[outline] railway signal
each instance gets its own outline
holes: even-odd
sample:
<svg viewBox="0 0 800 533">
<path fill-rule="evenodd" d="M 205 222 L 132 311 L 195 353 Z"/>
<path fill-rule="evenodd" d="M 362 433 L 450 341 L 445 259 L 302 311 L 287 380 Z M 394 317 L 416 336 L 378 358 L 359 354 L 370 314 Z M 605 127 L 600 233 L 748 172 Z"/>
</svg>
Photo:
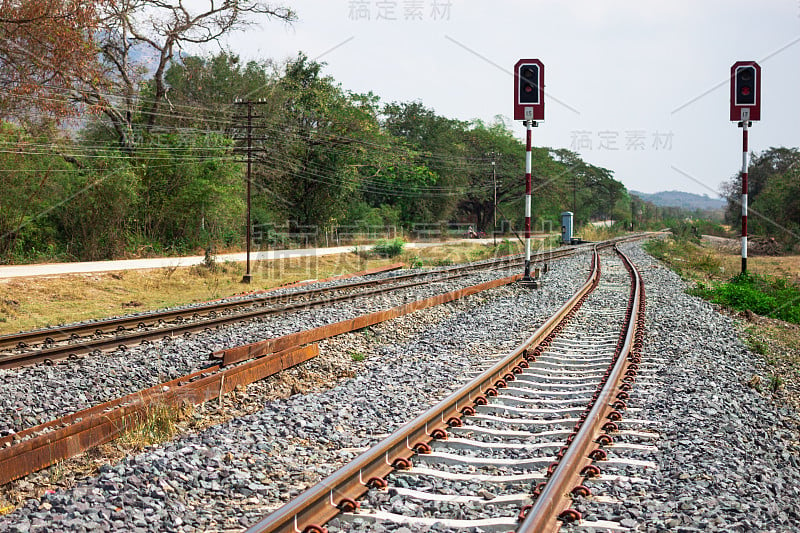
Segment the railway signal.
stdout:
<svg viewBox="0 0 800 533">
<path fill-rule="evenodd" d="M 544 66 L 539 59 L 521 59 L 516 64 L 514 70 L 515 77 L 514 96 L 514 120 L 544 120 Z"/>
<path fill-rule="evenodd" d="M 522 120 L 526 128 L 525 191 L 525 262 L 523 282 L 534 282 L 530 275 L 531 269 L 531 205 L 532 183 L 531 173 L 532 161 L 532 128 L 538 125 L 536 121 L 544 119 L 544 65 L 539 59 L 520 59 L 514 66 L 514 120 Z"/>
<path fill-rule="evenodd" d="M 730 121 L 743 121 L 742 112 L 749 113 L 749 121 L 760 121 L 761 75 L 760 65 L 753 61 L 738 61 L 731 68 Z"/>
<path fill-rule="evenodd" d="M 747 241 L 748 237 L 747 222 L 748 198 L 748 130 L 753 121 L 760 121 L 761 85 L 761 68 L 755 61 L 738 61 L 731 67 L 730 106 L 730 121 L 737 121 L 743 132 L 742 179 L 742 201 L 741 258 L 741 273 L 747 273 Z"/>
</svg>

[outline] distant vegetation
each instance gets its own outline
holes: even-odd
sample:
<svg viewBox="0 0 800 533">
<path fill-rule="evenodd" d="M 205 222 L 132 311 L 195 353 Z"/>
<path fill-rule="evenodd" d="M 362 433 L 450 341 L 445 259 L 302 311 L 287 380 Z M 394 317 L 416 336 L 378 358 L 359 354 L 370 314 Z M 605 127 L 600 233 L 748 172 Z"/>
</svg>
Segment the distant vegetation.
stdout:
<svg viewBox="0 0 800 533">
<path fill-rule="evenodd" d="M 796 148 L 773 147 L 760 153 L 755 154 L 750 163 L 748 174 L 749 207 L 748 220 L 748 230 L 752 233 L 774 238 L 788 249 L 793 247 L 797 248 L 800 241 L 800 151 Z M 722 187 L 728 203 L 725 213 L 726 220 L 731 223 L 738 223 L 741 215 L 741 174 L 736 174 Z"/>
<path fill-rule="evenodd" d="M 116 12 L 106 2 L 57 2 L 53 0 L 21 0 L 5 11 L 0 31 L 19 40 L 12 47 L 0 39 L 0 74 L 11 80 L 0 100 L 0 263 L 173 254 L 242 247 L 244 236 L 244 157 L 247 106 L 235 102 L 242 98 L 257 102 L 252 109 L 252 221 L 262 229 L 263 244 L 285 245 L 275 226 L 304 237 L 304 244 L 322 244 L 333 227 L 348 227 L 352 231 L 393 226 L 399 235 L 463 224 L 491 235 L 494 224 L 495 184 L 499 225 L 507 235 L 522 229 L 524 185 L 520 170 L 525 146 L 503 119 L 462 121 L 440 116 L 419 101 L 382 102 L 377 95 L 352 93 L 324 73 L 324 65 L 301 54 L 281 65 L 267 59 L 245 63 L 229 52 L 206 56 L 177 55 L 189 43 L 210 44 L 235 29 L 272 19 L 294 21 L 291 9 L 254 2 L 224 2 L 214 12 L 198 13 L 193 24 L 184 24 L 180 4 L 143 0 Z M 665 217 L 681 219 L 687 212 L 631 197 L 611 170 L 591 165 L 567 149 L 539 147 L 533 150 L 533 220 L 535 230 L 559 231 L 559 212 L 574 210 L 577 229 L 591 220 L 611 220 L 626 228 L 642 229 L 660 226 Z M 787 191 L 774 186 L 756 201 L 765 202 Z"/>
<path fill-rule="evenodd" d="M 244 107 L 232 103 L 243 94 L 255 100 L 252 216 L 254 224 L 285 227 L 288 231 L 319 236 L 334 225 L 365 229 L 393 225 L 401 234 L 421 225 L 434 228 L 456 222 L 492 234 L 495 166 L 499 221 L 505 230 L 522 228 L 524 184 L 519 170 L 525 147 L 502 120 L 465 122 L 442 117 L 419 102 L 382 103 L 376 95 L 349 93 L 322 72 L 323 66 L 301 55 L 282 66 L 256 62 L 242 64 L 237 57 L 223 53 L 210 57 L 185 57 L 169 62 L 163 80 L 171 102 L 152 115 L 145 104 L 153 99 L 158 82 L 144 79 L 136 96 L 143 106 L 137 107 L 123 136 L 105 114 L 84 116 L 82 127 L 68 136 L 54 118 L 46 128 L 19 120 L 0 124 L 0 140 L 7 149 L 0 152 L 2 194 L 0 198 L 0 262 L 23 262 L 44 259 L 104 259 L 126 256 L 178 253 L 241 246 L 244 233 L 244 169 Z M 586 163 L 571 151 L 536 147 L 533 154 L 535 229 L 559 231 L 559 213 L 570 207 L 574 193 L 578 223 L 597 218 L 626 222 L 631 218 L 630 199 L 624 187 L 609 170 Z"/>
<path fill-rule="evenodd" d="M 696 210 L 720 210 L 724 208 L 726 204 L 725 200 L 716 198 L 711 198 L 706 195 L 701 195 L 679 191 L 664 191 L 650 194 L 632 190 L 631 189 L 630 194 L 637 196 L 643 200 L 651 202 L 655 205 L 661 207 L 678 207 L 689 211 Z"/>
</svg>

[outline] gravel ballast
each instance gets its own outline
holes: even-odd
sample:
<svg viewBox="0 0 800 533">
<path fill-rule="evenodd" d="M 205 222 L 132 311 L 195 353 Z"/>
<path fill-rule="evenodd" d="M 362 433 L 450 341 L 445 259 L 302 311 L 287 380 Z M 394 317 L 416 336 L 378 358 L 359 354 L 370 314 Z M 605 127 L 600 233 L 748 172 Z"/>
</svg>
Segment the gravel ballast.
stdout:
<svg viewBox="0 0 800 533">
<path fill-rule="evenodd" d="M 65 360 L 51 366 L 44 364 L 11 370 L 0 370 L 0 437 L 94 406 L 185 375 L 220 362 L 210 357 L 211 352 L 328 324 L 486 281 L 510 275 L 507 269 L 473 274 L 463 278 L 442 282 L 434 282 L 420 286 L 362 298 L 328 307 L 296 311 L 285 315 L 266 316 L 254 321 L 236 323 L 200 333 L 165 338 L 160 341 L 96 356 L 86 356 L 73 361 Z M 330 287 L 359 279 L 337 282 L 326 282 L 319 286 Z M 281 289 L 275 293 L 289 293 L 290 289 Z M 397 273 L 389 272 L 383 277 L 394 277 Z"/>
<path fill-rule="evenodd" d="M 543 278 L 544 288 L 535 291 L 515 285 L 495 289 L 449 304 L 409 315 L 385 325 L 395 330 L 412 330 L 405 343 L 382 342 L 382 335 L 374 335 L 371 352 L 356 377 L 340 381 L 334 388 L 266 403 L 260 413 L 238 418 L 195 435 L 187 435 L 102 470 L 99 476 L 80 482 L 75 488 L 32 500 L 13 513 L 0 519 L 0 530 L 21 531 L 71 530 L 190 531 L 213 529 L 239 529 L 254 522 L 336 468 L 453 390 L 473 366 L 481 363 L 488 352 L 508 351 L 529 335 L 585 281 L 590 257 L 583 253 L 578 257 L 551 262 L 551 269 Z M 326 341 L 323 351 L 343 351 L 348 358 L 354 349 L 352 339 L 364 335 L 357 333 Z M 296 323 L 284 327 L 299 328 Z"/>
</svg>

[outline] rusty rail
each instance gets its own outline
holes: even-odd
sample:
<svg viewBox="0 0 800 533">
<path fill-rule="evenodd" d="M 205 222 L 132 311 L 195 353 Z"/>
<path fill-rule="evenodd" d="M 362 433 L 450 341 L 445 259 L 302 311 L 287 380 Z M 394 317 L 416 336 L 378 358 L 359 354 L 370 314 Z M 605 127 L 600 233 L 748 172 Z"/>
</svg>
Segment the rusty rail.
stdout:
<svg viewBox="0 0 800 533">
<path fill-rule="evenodd" d="M 9 334 L 0 335 L 0 349 L 14 349 L 20 344 L 30 344 L 70 340 L 78 336 L 100 332 L 109 333 L 141 325 L 156 324 L 160 321 L 173 320 L 180 317 L 190 317 L 205 313 L 215 313 L 234 308 L 268 302 L 276 297 L 268 293 L 281 289 L 300 286 L 312 282 L 299 282 L 285 286 L 251 293 L 245 299 L 223 302 L 216 300 L 191 308 L 162 310 L 145 313 L 140 315 L 111 318 L 90 323 L 82 323 Z M 355 277 L 372 275 L 402 268 L 404 263 L 395 263 L 387 266 L 365 270 L 351 274 L 327 278 L 316 282 L 332 281 Z M 373 280 L 360 283 L 374 283 Z M 300 294 L 307 294 L 311 291 L 304 291 Z"/>
<path fill-rule="evenodd" d="M 17 434 L 0 439 L 0 485 L 51 465 L 118 437 L 127 432 L 145 419 L 153 406 L 179 407 L 186 403 L 199 404 L 232 391 L 237 386 L 252 383 L 314 357 L 319 353 L 317 344 L 300 348 L 295 347 L 225 370 L 215 366 L 61 418 L 26 430 Z"/>
<path fill-rule="evenodd" d="M 291 347 L 317 341 L 341 334 L 350 332 L 411 313 L 415 311 L 446 303 L 486 290 L 511 283 L 521 279 L 522 275 L 518 274 L 445 293 L 424 299 L 393 307 L 387 310 L 379 311 L 327 325 L 283 336 L 233 348 L 214 352 L 211 356 L 223 359 L 223 365 L 228 365 Z"/>
<path fill-rule="evenodd" d="M 584 412 L 572 437 L 572 441 L 520 526 L 516 533 L 541 533 L 559 530 L 559 521 L 569 521 L 580 517 L 579 513 L 569 508 L 570 496 L 584 477 L 596 475 L 596 470 L 586 468 L 594 462 L 590 456 L 598 446 L 595 442 L 603 428 L 614 431 L 613 421 L 620 417 L 619 409 L 625 409 L 621 394 L 624 381 L 632 382 L 638 367 L 638 356 L 634 350 L 641 347 L 644 322 L 644 296 L 642 279 L 632 262 L 616 248 L 632 278 L 629 305 L 626 317 L 628 321 L 620 337 L 615 357 L 610 366 L 608 376 L 596 395 L 596 399 L 588 412 Z"/>
<path fill-rule="evenodd" d="M 154 405 L 180 406 L 185 403 L 199 404 L 232 390 L 238 385 L 251 383 L 312 358 L 318 354 L 318 347 L 313 342 L 372 324 L 400 316 L 414 310 L 440 304 L 517 280 L 520 274 L 454 291 L 380 312 L 239 348 L 215 353 L 220 357 L 229 352 L 238 356 L 236 360 L 225 359 L 224 366 L 247 359 L 245 363 L 225 369 L 219 364 L 188 375 L 25 430 L 13 435 L 0 438 L 0 485 L 51 465 L 120 436 L 146 417 L 150 407 Z"/>
<path fill-rule="evenodd" d="M 321 531 L 321 526 L 342 510 L 349 511 L 355 508 L 355 500 L 364 494 L 370 485 L 381 485 L 385 476 L 395 468 L 408 468 L 411 464 L 410 458 L 417 449 L 424 449 L 432 439 L 443 437 L 445 428 L 450 424 L 459 425 L 463 408 L 472 408 L 478 398 L 497 393 L 496 389 L 502 382 L 514 379 L 514 374 L 528 366 L 528 359 L 535 357 L 528 353 L 529 347 L 550 341 L 556 332 L 560 331 L 563 320 L 573 315 L 579 306 L 599 281 L 599 260 L 595 250 L 593 256 L 591 272 L 585 284 L 553 315 L 523 343 L 474 380 L 391 434 L 377 445 L 250 528 L 249 533 L 264 533 L 268 532 L 295 533 L 299 531 Z"/>
</svg>

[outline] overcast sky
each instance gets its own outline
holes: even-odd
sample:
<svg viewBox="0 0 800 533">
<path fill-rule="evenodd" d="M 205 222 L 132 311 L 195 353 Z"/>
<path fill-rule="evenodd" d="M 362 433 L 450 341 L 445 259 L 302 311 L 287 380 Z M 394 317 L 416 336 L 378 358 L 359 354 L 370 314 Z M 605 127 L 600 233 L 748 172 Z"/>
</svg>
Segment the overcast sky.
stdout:
<svg viewBox="0 0 800 533">
<path fill-rule="evenodd" d="M 466 120 L 513 116 L 513 65 L 519 58 L 538 58 L 545 64 L 546 118 L 533 133 L 533 145 L 573 149 L 589 162 L 610 169 L 630 189 L 651 192 L 674 189 L 715 196 L 721 183 L 736 173 L 741 165 L 741 130 L 729 121 L 729 70 L 736 60 L 757 60 L 762 68 L 762 120 L 752 125 L 749 148 L 757 153 L 771 146 L 799 146 L 800 126 L 800 0 L 637 0 L 495 0 L 284 0 L 298 13 L 299 21 L 288 27 L 278 22 L 266 23 L 231 37 L 226 44 L 244 59 L 286 60 L 301 51 L 328 64 L 325 70 L 351 92 L 374 92 L 385 102 L 419 100 L 442 115 Z M 514 132 L 522 139 L 525 131 L 521 123 L 513 123 Z"/>
</svg>

